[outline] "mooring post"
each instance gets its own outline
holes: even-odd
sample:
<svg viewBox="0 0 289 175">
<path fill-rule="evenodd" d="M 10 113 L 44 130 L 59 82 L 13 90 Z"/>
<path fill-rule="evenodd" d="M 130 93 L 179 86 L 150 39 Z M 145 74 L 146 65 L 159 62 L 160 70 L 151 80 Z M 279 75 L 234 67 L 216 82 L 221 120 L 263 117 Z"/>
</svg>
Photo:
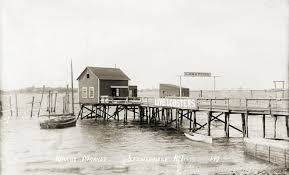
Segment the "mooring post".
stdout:
<svg viewBox="0 0 289 175">
<path fill-rule="evenodd" d="M 15 97 L 16 105 L 16 115 L 18 118 L 18 106 L 17 93 L 15 93 Z"/>
<path fill-rule="evenodd" d="M 44 84 L 43 87 L 41 97 L 40 104 L 39 104 L 38 117 L 40 116 L 40 112 L 43 98 L 45 88 Z"/>
<path fill-rule="evenodd" d="M 263 132 L 263 138 L 267 137 L 266 136 L 266 134 L 265 131 L 266 133 L 265 128 L 266 124 L 264 123 L 266 122 L 265 119 L 265 115 L 264 113 L 262 118 Z"/>
<path fill-rule="evenodd" d="M 48 100 L 49 104 L 48 102 L 48 107 L 49 111 L 48 109 L 49 117 L 50 119 L 50 104 L 51 92 L 49 90 L 48 96 Z"/>
<path fill-rule="evenodd" d="M 13 113 L 12 110 L 12 105 L 11 100 L 11 96 L 9 96 L 9 100 L 10 108 L 11 118 Z"/>
<path fill-rule="evenodd" d="M 31 116 L 32 119 L 33 113 L 33 109 L 34 101 L 34 97 L 33 95 L 32 100 L 31 113 L 30 117 Z"/>
<path fill-rule="evenodd" d="M 207 113 L 208 117 L 208 134 L 207 132 L 208 136 L 211 136 L 211 120 L 212 112 L 210 111 Z"/>
<path fill-rule="evenodd" d="M 276 133 L 277 119 L 277 115 L 273 115 L 274 119 L 274 138 L 276 138 Z"/>
<path fill-rule="evenodd" d="M 52 104 L 53 98 L 53 93 L 51 93 L 50 100 L 49 104 L 50 102 L 50 111 L 52 114 L 53 110 L 53 102 Z"/>
</svg>

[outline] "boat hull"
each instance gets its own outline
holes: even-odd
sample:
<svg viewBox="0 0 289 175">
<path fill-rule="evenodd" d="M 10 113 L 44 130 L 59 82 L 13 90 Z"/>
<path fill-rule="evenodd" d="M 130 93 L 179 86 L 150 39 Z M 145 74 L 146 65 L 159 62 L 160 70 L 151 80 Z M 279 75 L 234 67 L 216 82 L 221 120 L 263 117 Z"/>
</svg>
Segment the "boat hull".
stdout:
<svg viewBox="0 0 289 175">
<path fill-rule="evenodd" d="M 74 117 L 70 117 L 66 118 L 58 119 L 56 118 L 40 122 L 40 127 L 43 129 L 60 129 L 70 127 L 76 126 L 77 119 Z"/>
<path fill-rule="evenodd" d="M 189 139 L 195 141 L 207 143 L 212 144 L 213 140 L 212 137 L 199 134 L 193 133 L 192 135 L 187 133 L 184 133 L 185 136 Z"/>
</svg>

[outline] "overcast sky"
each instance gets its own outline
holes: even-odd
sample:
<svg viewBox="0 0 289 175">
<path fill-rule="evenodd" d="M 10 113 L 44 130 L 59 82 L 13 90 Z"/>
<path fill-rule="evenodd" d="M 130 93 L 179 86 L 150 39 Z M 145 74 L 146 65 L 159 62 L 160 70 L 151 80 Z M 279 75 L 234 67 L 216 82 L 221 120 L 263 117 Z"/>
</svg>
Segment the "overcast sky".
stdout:
<svg viewBox="0 0 289 175">
<path fill-rule="evenodd" d="M 70 59 L 73 60 L 75 80 L 86 66 L 112 67 L 116 66 L 121 69 L 132 79 L 131 84 L 137 84 L 141 88 L 157 88 L 160 83 L 178 83 L 178 75 L 186 71 L 192 71 L 211 72 L 222 77 L 217 78 L 217 89 L 240 88 L 264 89 L 273 87 L 273 80 L 287 80 L 288 38 L 288 0 L 145 0 L 141 1 L 131 0 L 2 0 L 1 21 L 1 46 L 2 50 L 1 65 L 1 89 L 12 89 L 30 86 L 64 86 L 70 81 L 69 66 Z M 183 78 L 183 84 L 192 89 L 213 89 L 213 81 L 209 78 Z"/>
</svg>

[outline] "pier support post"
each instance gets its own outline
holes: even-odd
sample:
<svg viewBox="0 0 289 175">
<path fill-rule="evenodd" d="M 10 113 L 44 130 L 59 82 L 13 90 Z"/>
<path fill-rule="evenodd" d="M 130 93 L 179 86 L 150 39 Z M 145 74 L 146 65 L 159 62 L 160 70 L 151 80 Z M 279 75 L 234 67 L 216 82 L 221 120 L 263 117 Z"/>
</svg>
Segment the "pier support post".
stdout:
<svg viewBox="0 0 289 175">
<path fill-rule="evenodd" d="M 288 123 L 289 116 L 285 116 L 285 120 L 286 126 L 287 137 L 289 137 L 289 121 Z"/>
<path fill-rule="evenodd" d="M 241 115 L 242 125 L 242 129 L 243 137 L 247 136 L 246 135 L 246 126 L 245 121 L 246 123 L 245 119 L 245 115 L 243 112 Z"/>
<path fill-rule="evenodd" d="M 226 112 L 225 114 L 226 122 L 227 120 L 226 125 L 226 137 L 229 138 L 229 133 L 230 121 L 229 123 L 230 118 L 230 114 Z"/>
<path fill-rule="evenodd" d="M 225 133 L 227 129 L 227 120 L 226 113 L 224 113 L 224 129 Z"/>
<path fill-rule="evenodd" d="M 212 112 L 210 110 L 207 115 L 208 115 L 208 134 L 207 132 L 208 136 L 211 136 L 211 116 Z"/>
<path fill-rule="evenodd" d="M 276 130 L 277 120 L 277 116 L 275 115 L 273 115 L 274 119 L 274 138 L 276 138 Z"/>
<path fill-rule="evenodd" d="M 175 112 L 176 116 L 175 115 L 176 118 L 176 129 L 178 129 L 179 117 L 179 109 L 176 109 L 176 114 Z"/>
<path fill-rule="evenodd" d="M 266 128 L 265 130 L 266 126 L 266 122 L 265 118 L 266 120 L 265 115 L 264 113 L 262 119 L 263 133 L 263 138 L 267 137 L 266 136 Z"/>
<path fill-rule="evenodd" d="M 135 121 L 135 115 L 136 111 L 135 110 L 135 106 L 133 106 L 133 117 Z"/>
<path fill-rule="evenodd" d="M 188 114 L 189 115 L 190 125 L 189 131 L 192 131 L 192 111 L 190 110 Z"/>
<path fill-rule="evenodd" d="M 246 112 L 245 115 L 245 123 L 246 133 L 246 137 L 249 137 L 249 132 L 248 130 L 249 126 L 249 122 L 248 124 L 249 120 L 248 115 L 249 117 L 248 112 Z"/>
<path fill-rule="evenodd" d="M 193 117 L 193 130 L 192 128 L 193 132 L 195 131 L 197 126 L 197 121 L 196 112 L 194 109 L 193 114 L 194 114 Z"/>
</svg>

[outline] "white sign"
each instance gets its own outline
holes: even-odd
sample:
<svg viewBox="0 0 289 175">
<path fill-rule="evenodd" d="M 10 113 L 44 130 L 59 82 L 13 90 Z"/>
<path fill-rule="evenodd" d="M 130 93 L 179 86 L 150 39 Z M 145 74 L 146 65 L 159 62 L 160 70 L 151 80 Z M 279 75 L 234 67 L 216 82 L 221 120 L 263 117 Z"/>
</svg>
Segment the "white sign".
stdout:
<svg viewBox="0 0 289 175">
<path fill-rule="evenodd" d="M 155 101 L 155 106 L 161 106 L 170 107 L 181 108 L 185 108 L 189 109 L 192 108 L 192 109 L 196 108 L 196 101 L 192 99 L 177 99 L 161 98 L 156 98 Z"/>
<path fill-rule="evenodd" d="M 184 72 L 184 76 L 200 77 L 211 77 L 211 73 L 209 72 Z"/>
</svg>

